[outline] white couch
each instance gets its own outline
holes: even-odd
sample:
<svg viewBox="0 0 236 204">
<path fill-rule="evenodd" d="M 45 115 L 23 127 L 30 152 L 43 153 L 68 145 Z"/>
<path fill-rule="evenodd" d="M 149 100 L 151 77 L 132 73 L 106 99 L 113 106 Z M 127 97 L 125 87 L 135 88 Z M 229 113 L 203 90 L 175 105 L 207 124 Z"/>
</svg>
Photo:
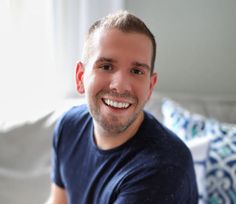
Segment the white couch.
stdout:
<svg viewBox="0 0 236 204">
<path fill-rule="evenodd" d="M 11 120 L 11 117 L 0 118 L 0 203 L 9 204 L 24 204 L 28 203 L 33 204 L 40 204 L 45 202 L 49 194 L 50 186 L 50 151 L 53 129 L 54 126 L 57 119 L 64 111 L 68 110 L 71 106 L 79 104 L 84 102 L 84 99 L 69 99 L 62 102 L 48 106 L 39 107 L 33 106 L 28 112 L 31 114 L 24 114 L 24 109 L 18 117 L 18 120 Z M 189 110 L 203 115 L 206 117 L 213 117 L 220 121 L 231 123 L 236 123 L 236 101 L 197 98 L 191 97 L 177 96 L 173 98 L 181 105 Z M 163 116 L 161 112 L 161 108 L 163 96 L 157 93 L 154 93 L 149 103 L 147 104 L 146 109 L 152 112 L 159 120 L 163 120 Z M 8 112 L 11 114 L 17 118 L 15 114 Z"/>
</svg>

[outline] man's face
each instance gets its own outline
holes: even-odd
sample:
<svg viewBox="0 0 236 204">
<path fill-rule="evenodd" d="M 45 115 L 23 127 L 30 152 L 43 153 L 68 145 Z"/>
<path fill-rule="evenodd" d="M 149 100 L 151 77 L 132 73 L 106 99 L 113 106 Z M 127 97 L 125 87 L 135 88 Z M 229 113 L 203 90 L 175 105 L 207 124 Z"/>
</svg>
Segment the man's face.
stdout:
<svg viewBox="0 0 236 204">
<path fill-rule="evenodd" d="M 151 40 L 145 35 L 137 33 L 125 33 L 117 29 L 103 29 L 95 33 L 93 37 L 93 50 L 87 63 L 85 68 L 81 62 L 77 68 L 77 83 L 78 91 L 81 93 L 85 92 L 89 109 L 95 123 L 107 131 L 118 134 L 123 132 L 142 116 L 144 106 L 151 94 L 157 79 L 156 74 L 150 74 L 151 68 L 152 46 Z"/>
</svg>

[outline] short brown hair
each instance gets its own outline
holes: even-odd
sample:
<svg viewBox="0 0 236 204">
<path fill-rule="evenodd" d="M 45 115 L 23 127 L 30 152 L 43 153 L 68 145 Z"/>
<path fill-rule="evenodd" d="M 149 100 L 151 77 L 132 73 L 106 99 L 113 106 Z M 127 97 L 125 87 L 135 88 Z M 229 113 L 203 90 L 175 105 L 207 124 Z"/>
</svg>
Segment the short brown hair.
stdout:
<svg viewBox="0 0 236 204">
<path fill-rule="evenodd" d="M 115 28 L 120 30 L 123 32 L 135 32 L 140 33 L 145 35 L 151 40 L 153 49 L 151 63 L 151 73 L 153 73 L 156 54 L 156 43 L 154 35 L 151 32 L 142 20 L 141 20 L 135 16 L 126 11 L 121 11 L 111 14 L 110 14 L 99 20 L 94 23 L 89 29 L 86 40 L 85 44 L 84 51 L 85 52 L 83 57 L 85 61 L 87 61 L 89 56 L 89 51 L 91 48 L 91 43 L 90 41 L 91 37 L 96 30 L 103 28 Z"/>
</svg>

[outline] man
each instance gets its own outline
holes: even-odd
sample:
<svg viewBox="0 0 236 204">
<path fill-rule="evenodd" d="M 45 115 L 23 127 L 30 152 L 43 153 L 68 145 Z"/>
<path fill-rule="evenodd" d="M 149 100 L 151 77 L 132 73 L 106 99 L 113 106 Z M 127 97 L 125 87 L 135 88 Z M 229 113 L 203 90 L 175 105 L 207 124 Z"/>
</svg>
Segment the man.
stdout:
<svg viewBox="0 0 236 204">
<path fill-rule="evenodd" d="M 157 81 L 157 74 L 153 71 L 156 51 L 156 43 L 153 35 L 141 20 L 125 11 L 122 11 L 108 16 L 98 21 L 90 28 L 85 44 L 82 62 L 78 62 L 76 73 L 77 90 L 81 94 L 85 93 L 88 104 L 73 108 L 62 117 L 55 128 L 53 143 L 52 164 L 52 185 L 50 203 L 55 204 L 164 204 L 196 204 L 198 196 L 191 154 L 186 146 L 171 132 L 164 127 L 150 114 L 143 111 L 144 106 L 149 99 Z"/>
</svg>

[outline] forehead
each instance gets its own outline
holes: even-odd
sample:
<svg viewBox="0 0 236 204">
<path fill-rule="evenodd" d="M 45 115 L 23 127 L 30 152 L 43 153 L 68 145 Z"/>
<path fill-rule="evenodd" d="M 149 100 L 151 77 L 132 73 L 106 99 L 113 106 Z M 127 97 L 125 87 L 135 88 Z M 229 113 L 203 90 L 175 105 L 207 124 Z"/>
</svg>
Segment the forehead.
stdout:
<svg viewBox="0 0 236 204">
<path fill-rule="evenodd" d="M 90 44 L 91 42 L 93 52 L 90 54 L 95 55 L 100 54 L 107 55 L 111 55 L 122 54 L 123 57 L 128 57 L 126 58 L 132 57 L 137 59 L 135 60 L 139 60 L 144 61 L 150 65 L 151 61 L 152 53 L 152 43 L 150 38 L 144 34 L 135 32 L 124 32 L 120 30 L 114 28 L 104 29 L 104 28 L 96 31 L 93 35 Z"/>
<path fill-rule="evenodd" d="M 146 35 L 142 33 L 134 32 L 124 32 L 118 29 L 114 28 L 103 28 L 96 31 L 95 31 L 92 37 L 92 43 L 95 45 L 104 45 L 117 43 L 119 44 L 123 42 L 130 44 L 136 44 L 138 48 L 138 46 L 144 46 L 150 48 L 152 47 L 152 43 L 149 37 Z"/>
</svg>

